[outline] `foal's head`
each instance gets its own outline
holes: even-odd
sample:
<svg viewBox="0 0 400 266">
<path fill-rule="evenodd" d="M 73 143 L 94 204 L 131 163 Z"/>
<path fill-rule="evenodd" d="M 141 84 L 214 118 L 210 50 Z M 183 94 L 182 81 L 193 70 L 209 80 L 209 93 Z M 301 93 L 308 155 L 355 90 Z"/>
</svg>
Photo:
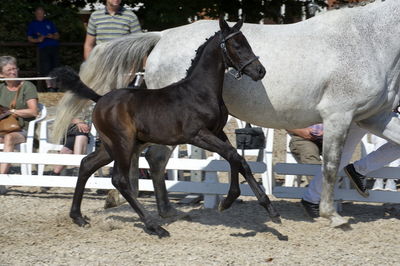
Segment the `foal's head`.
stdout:
<svg viewBox="0 0 400 266">
<path fill-rule="evenodd" d="M 265 69 L 253 52 L 247 40 L 243 34 L 240 30 L 243 24 L 243 20 L 241 20 L 235 24 L 231 29 L 224 19 L 220 18 L 219 23 L 221 31 L 221 46 L 223 50 L 224 55 L 224 59 L 227 66 L 235 68 L 238 72 L 234 75 L 239 80 L 243 72 L 254 80 L 259 80 L 263 78 L 266 72 Z"/>
</svg>

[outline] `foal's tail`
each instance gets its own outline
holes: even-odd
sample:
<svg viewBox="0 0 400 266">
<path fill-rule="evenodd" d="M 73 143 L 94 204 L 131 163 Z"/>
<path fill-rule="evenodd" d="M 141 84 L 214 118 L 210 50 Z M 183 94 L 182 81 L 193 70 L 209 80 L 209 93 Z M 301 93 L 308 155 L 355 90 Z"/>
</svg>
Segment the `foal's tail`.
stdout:
<svg viewBox="0 0 400 266">
<path fill-rule="evenodd" d="M 98 94 L 93 90 L 84 84 L 77 73 L 70 67 L 60 67 L 53 70 L 50 74 L 50 76 L 56 79 L 56 84 L 58 88 L 64 91 L 69 91 L 78 96 L 84 99 L 89 99 L 95 102 L 97 102 L 102 96 Z"/>
<path fill-rule="evenodd" d="M 103 95 L 115 88 L 126 88 L 132 80 L 137 72 L 143 67 L 143 62 L 151 51 L 161 38 L 162 32 L 149 32 L 147 33 L 136 33 L 104 43 L 97 45 L 91 52 L 89 58 L 81 66 L 79 75 L 84 84 L 91 88 L 99 94 Z M 58 142 L 61 140 L 67 130 L 69 124 L 73 118 L 78 117 L 82 111 L 88 104 L 88 100 L 70 92 L 66 92 L 58 105 L 53 130 L 53 141 Z"/>
</svg>

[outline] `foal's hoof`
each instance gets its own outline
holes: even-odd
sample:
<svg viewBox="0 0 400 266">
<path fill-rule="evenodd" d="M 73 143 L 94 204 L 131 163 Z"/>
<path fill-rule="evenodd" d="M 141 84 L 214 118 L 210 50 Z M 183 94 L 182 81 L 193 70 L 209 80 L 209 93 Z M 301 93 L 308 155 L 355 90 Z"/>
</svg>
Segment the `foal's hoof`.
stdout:
<svg viewBox="0 0 400 266">
<path fill-rule="evenodd" d="M 273 216 L 270 217 L 272 222 L 278 224 L 282 224 L 282 222 L 280 216 L 279 215 L 277 216 L 271 217 Z"/>
<path fill-rule="evenodd" d="M 81 217 L 72 218 L 74 223 L 81 227 L 87 228 L 85 227 L 90 227 L 90 223 L 87 221 L 91 220 L 89 218 L 85 216 L 86 217 L 79 216 Z"/>
<path fill-rule="evenodd" d="M 227 201 L 227 198 L 225 198 L 219 203 L 218 210 L 222 212 L 223 211 L 231 207 L 232 203 L 232 202 Z"/>
<path fill-rule="evenodd" d="M 172 206 L 168 207 L 166 210 L 160 211 L 159 212 L 159 216 L 163 218 L 167 218 L 176 217 L 178 215 L 178 211 L 173 207 Z"/>
<path fill-rule="evenodd" d="M 168 237 L 170 236 L 169 232 L 160 226 L 157 226 L 153 227 L 146 227 L 146 232 L 152 235 L 157 235 L 159 238 Z"/>
</svg>

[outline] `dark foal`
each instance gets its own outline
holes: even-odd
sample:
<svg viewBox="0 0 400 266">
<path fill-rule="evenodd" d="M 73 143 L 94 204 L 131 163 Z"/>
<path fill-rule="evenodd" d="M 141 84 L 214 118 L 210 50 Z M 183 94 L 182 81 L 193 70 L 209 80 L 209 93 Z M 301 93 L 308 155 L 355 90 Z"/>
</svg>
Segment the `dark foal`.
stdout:
<svg viewBox="0 0 400 266">
<path fill-rule="evenodd" d="M 89 224 L 81 213 L 81 202 L 85 185 L 88 179 L 96 170 L 114 160 L 112 183 L 140 216 L 148 232 L 162 237 L 169 236 L 168 232 L 156 223 L 145 211 L 135 196 L 135 186 L 130 174 L 137 176 L 139 154 L 146 146 L 152 144 L 175 145 L 187 143 L 218 153 L 231 164 L 231 184 L 227 198 L 223 202 L 223 208 L 228 208 L 240 194 L 238 179 L 238 171 L 245 177 L 260 202 L 267 210 L 274 221 L 280 221 L 278 214 L 261 188 L 255 180 L 247 163 L 230 143 L 222 130 L 227 121 L 228 113 L 222 98 L 222 91 L 225 69 L 230 66 L 256 80 L 263 78 L 266 71 L 254 54 L 245 37 L 239 30 L 242 25 L 242 20 L 231 28 L 221 18 L 220 23 L 221 30 L 200 46 L 185 79 L 164 88 L 156 90 L 124 89 L 114 90 L 101 97 L 81 82 L 78 75 L 70 69 L 62 68 L 54 71 L 53 76 L 57 77 L 58 87 L 71 91 L 79 96 L 98 102 L 93 112 L 93 120 L 102 141 L 101 147 L 84 158 L 81 163 L 77 184 L 70 213 L 70 217 L 81 227 Z M 165 187 L 164 182 L 158 182 L 155 187 Z M 167 195 L 156 195 L 158 200 Z"/>
</svg>

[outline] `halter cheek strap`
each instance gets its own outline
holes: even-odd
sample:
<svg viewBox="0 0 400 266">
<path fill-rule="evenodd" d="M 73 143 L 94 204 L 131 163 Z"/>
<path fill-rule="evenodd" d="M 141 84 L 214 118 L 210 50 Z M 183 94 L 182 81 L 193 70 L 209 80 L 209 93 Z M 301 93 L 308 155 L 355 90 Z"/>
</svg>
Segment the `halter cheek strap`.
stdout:
<svg viewBox="0 0 400 266">
<path fill-rule="evenodd" d="M 227 36 L 223 39 L 222 32 L 220 34 L 221 38 L 220 47 L 222 48 L 223 52 L 223 57 L 225 68 L 226 69 L 230 68 L 227 62 L 228 60 L 230 63 L 237 71 L 236 73 L 229 71 L 229 73 L 235 77 L 235 79 L 239 80 L 241 79 L 243 74 L 243 70 L 250 64 L 256 60 L 260 59 L 258 58 L 260 57 L 256 56 L 248 61 L 240 67 L 236 66 L 231 59 L 227 51 L 226 46 L 226 41 L 235 36 L 242 33 L 241 31 L 237 31 L 237 32 L 232 33 Z"/>
</svg>

